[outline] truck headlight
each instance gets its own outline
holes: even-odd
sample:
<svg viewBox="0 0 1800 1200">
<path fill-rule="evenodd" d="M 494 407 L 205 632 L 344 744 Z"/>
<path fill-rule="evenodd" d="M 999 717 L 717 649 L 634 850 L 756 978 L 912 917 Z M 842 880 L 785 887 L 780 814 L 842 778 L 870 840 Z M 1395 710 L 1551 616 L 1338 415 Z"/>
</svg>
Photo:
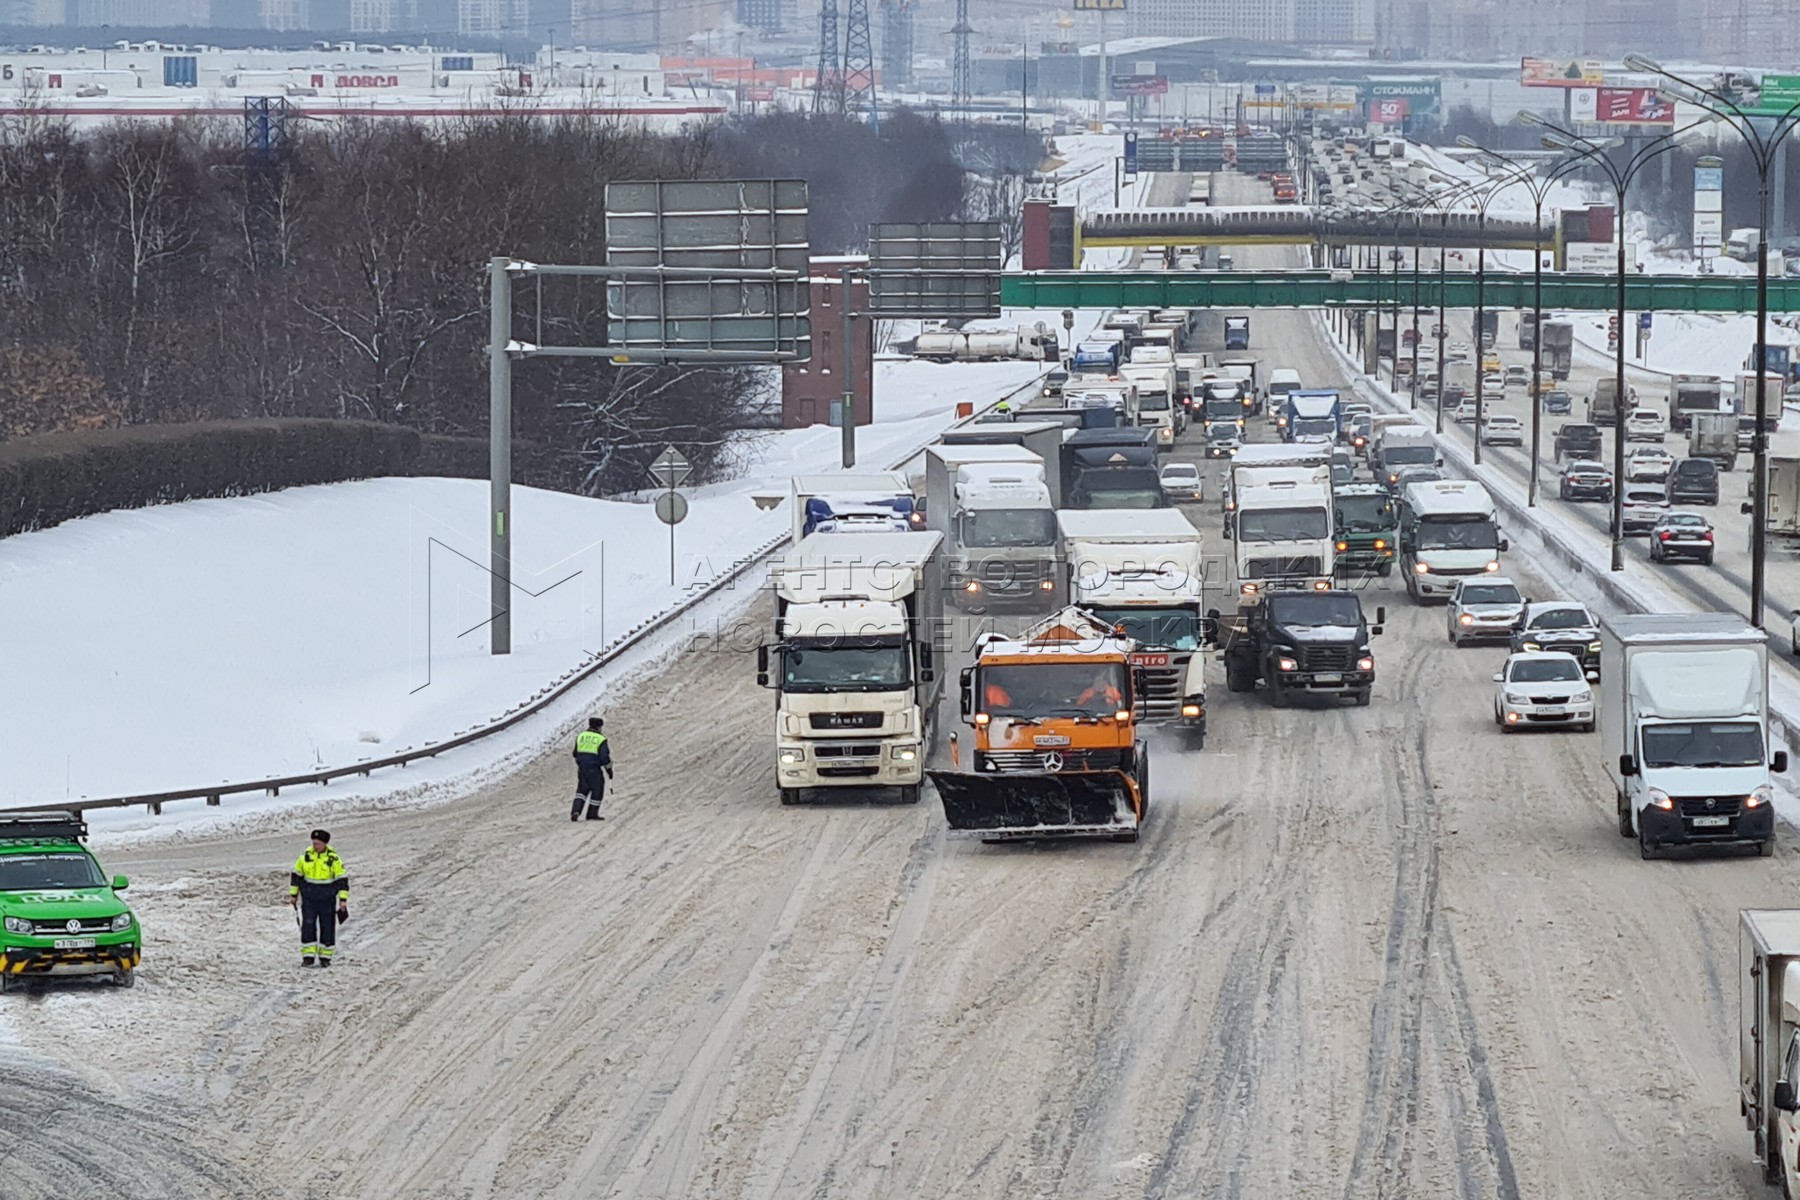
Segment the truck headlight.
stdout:
<svg viewBox="0 0 1800 1200">
<path fill-rule="evenodd" d="M 1428 573 L 1429 569 L 1428 564 L 1421 562 L 1416 562 L 1414 568 L 1415 573 L 1419 575 L 1423 575 Z"/>
<path fill-rule="evenodd" d="M 1196 703 L 1184 703 L 1181 707 L 1181 716 L 1185 718 L 1197 717 L 1202 715 L 1203 709 L 1201 705 Z"/>
<path fill-rule="evenodd" d="M 1347 551 L 1349 547 L 1347 541 L 1340 540 L 1335 543 L 1336 550 L 1341 553 Z"/>
<path fill-rule="evenodd" d="M 23 918 L 9 916 L 4 919 L 4 927 L 6 932 L 18 934 L 29 934 L 33 932 L 32 922 Z"/>
<path fill-rule="evenodd" d="M 1054 583 L 1051 579 L 1040 580 L 1039 587 L 1041 591 L 1050 591 L 1054 589 Z"/>
<path fill-rule="evenodd" d="M 1602 642 L 1595 641 L 1588 644 L 1588 652 L 1596 654 L 1602 652 Z"/>
<path fill-rule="evenodd" d="M 1246 595 L 1256 595 L 1259 591 L 1259 584 L 1252 582 L 1245 582 L 1240 585 L 1241 594 Z"/>
<path fill-rule="evenodd" d="M 917 757 L 917 749 L 908 746 L 894 747 L 891 751 L 891 757 L 898 761 L 908 763 L 916 761 Z"/>
<path fill-rule="evenodd" d="M 116 933 L 131 929 L 134 924 L 134 916 L 129 912 L 125 912 L 114 917 L 111 922 L 111 930 Z"/>
<path fill-rule="evenodd" d="M 963 586 L 964 591 L 971 594 L 980 592 L 981 586 L 979 582 L 975 580 L 969 580 Z"/>
<path fill-rule="evenodd" d="M 779 757 L 780 763 L 784 765 L 795 765 L 805 761 L 805 752 L 803 748 L 781 750 Z"/>
<path fill-rule="evenodd" d="M 1297 663 L 1295 659 L 1286 657 L 1282 657 L 1277 660 L 1277 669 L 1284 672 L 1292 672 L 1297 670 Z"/>
<path fill-rule="evenodd" d="M 1765 804 L 1772 804 L 1774 797 L 1773 788 L 1769 785 L 1765 784 L 1757 786 L 1746 798 L 1745 805 L 1747 809 L 1760 807 Z"/>
<path fill-rule="evenodd" d="M 1357 669 L 1360 671 L 1372 671 L 1375 665 L 1372 656 L 1364 655 L 1357 660 Z"/>
<path fill-rule="evenodd" d="M 1672 810 L 1674 806 L 1673 800 L 1666 792 L 1656 788 L 1648 788 L 1647 793 L 1647 798 L 1650 805 L 1663 810 Z"/>
<path fill-rule="evenodd" d="M 1492 560 L 1485 565 L 1484 570 L 1487 572 L 1495 572 L 1499 570 L 1500 564 L 1497 560 Z"/>
<path fill-rule="evenodd" d="M 1378 538 L 1373 541 L 1373 548 L 1377 550 L 1385 550 L 1388 544 L 1385 539 Z"/>
<path fill-rule="evenodd" d="M 1542 648 L 1539 643 L 1531 641 L 1526 641 L 1521 643 L 1521 650 L 1525 652 L 1536 652 Z"/>
<path fill-rule="evenodd" d="M 1466 626 L 1472 625 L 1474 620 L 1472 614 L 1464 613 L 1459 616 L 1458 620 L 1459 624 Z"/>
</svg>

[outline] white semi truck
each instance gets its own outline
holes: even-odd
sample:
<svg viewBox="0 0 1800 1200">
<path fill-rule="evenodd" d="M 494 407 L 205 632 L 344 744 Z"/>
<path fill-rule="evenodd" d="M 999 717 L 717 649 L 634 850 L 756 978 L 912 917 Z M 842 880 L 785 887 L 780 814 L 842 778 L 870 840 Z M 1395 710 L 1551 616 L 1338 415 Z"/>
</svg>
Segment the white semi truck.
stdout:
<svg viewBox="0 0 1800 1200">
<path fill-rule="evenodd" d="M 1633 615 L 1601 620 L 1601 677 L 1607 682 L 1599 714 L 1602 760 L 1615 785 L 1619 834 L 1637 838 L 1642 858 L 1654 858 L 1669 846 L 1753 845 L 1765 856 L 1774 853 L 1773 773 L 1786 771 L 1787 753 L 1769 750 L 1767 634 L 1739 617 L 1725 613 Z"/>
<path fill-rule="evenodd" d="M 1059 606 L 1062 592 L 1056 510 L 1046 477 L 1046 464 L 1038 454 L 1014 444 L 937 445 L 926 448 L 926 516 L 928 528 L 944 535 L 947 577 L 954 604 L 980 613 L 1001 606 L 1041 610 Z"/>
<path fill-rule="evenodd" d="M 1196 750 L 1204 745 L 1206 726 L 1204 623 L 1202 608 L 1203 561 L 1200 534 L 1179 510 L 1171 509 L 1062 511 L 1058 516 L 1069 579 L 1069 599 L 1107 625 L 1121 629 L 1137 645 L 1130 658 L 1142 681 L 1138 691 L 1141 720 L 1178 730 Z"/>
<path fill-rule="evenodd" d="M 1123 378 L 1135 384 L 1137 393 L 1135 423 L 1142 427 L 1154 427 L 1157 451 L 1164 453 L 1172 451 L 1177 432 L 1178 418 L 1176 410 L 1176 373 L 1172 362 L 1144 363 L 1133 361 L 1120 368 Z"/>
<path fill-rule="evenodd" d="M 776 602 L 775 639 L 758 650 L 757 681 L 777 691 L 775 756 L 778 792 L 782 804 L 796 804 L 808 788 L 892 788 L 908 803 L 917 802 L 941 688 L 935 665 L 934 641 L 943 625 L 942 535 L 935 532 L 900 533 L 817 533 L 807 537 L 770 571 Z"/>
<path fill-rule="evenodd" d="M 1329 466 L 1253 468 L 1239 472 L 1234 464 L 1232 483 L 1234 507 L 1227 527 L 1233 544 L 1240 605 L 1256 603 L 1269 589 L 1330 589 L 1336 567 L 1332 487 Z"/>
</svg>

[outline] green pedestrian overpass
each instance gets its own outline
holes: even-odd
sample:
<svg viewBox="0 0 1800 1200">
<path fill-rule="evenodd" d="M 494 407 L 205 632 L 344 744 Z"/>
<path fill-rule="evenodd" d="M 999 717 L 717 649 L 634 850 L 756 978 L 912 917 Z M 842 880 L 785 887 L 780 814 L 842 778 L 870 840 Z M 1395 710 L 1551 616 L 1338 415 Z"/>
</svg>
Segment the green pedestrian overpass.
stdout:
<svg viewBox="0 0 1800 1200">
<path fill-rule="evenodd" d="M 1186 307 L 1231 309 L 1366 308 L 1399 304 L 1435 307 L 1476 308 L 1478 276 L 1470 272 L 1348 271 L 1342 269 L 1269 271 L 1048 271 L 1008 273 L 1001 278 L 1001 304 L 1010 308 L 1155 308 Z M 1627 274 L 1624 307 L 1632 311 L 1740 313 L 1756 311 L 1756 280 L 1752 277 Z M 1617 274 L 1544 273 L 1542 307 L 1566 311 L 1614 311 L 1619 307 Z M 1482 304 L 1492 309 L 1529 309 L 1534 305 L 1533 275 L 1489 272 L 1483 285 Z M 1771 278 L 1767 285 L 1770 312 L 1800 312 L 1800 278 Z"/>
</svg>

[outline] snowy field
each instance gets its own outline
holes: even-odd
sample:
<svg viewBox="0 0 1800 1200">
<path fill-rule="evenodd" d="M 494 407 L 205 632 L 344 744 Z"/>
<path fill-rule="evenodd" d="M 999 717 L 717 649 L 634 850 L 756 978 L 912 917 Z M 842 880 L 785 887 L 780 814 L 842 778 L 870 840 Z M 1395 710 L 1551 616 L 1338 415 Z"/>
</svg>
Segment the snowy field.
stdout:
<svg viewBox="0 0 1800 1200">
<path fill-rule="evenodd" d="M 393 754 L 486 722 L 540 691 L 608 643 L 791 527 L 788 509 L 760 510 L 752 497 L 786 490 L 789 475 L 838 469 L 839 432 L 819 427 L 758 436 L 742 478 L 692 491 L 690 517 L 677 529 L 676 582 L 670 583 L 668 532 L 648 506 L 516 488 L 514 653 L 489 656 L 485 481 L 382 479 L 109 513 L 0 541 L 0 578 L 9 616 L 0 644 L 14 686 L 0 700 L 0 759 L 8 763 L 0 806 L 178 789 L 300 772 Z M 865 468 L 895 463 L 953 421 L 958 400 L 989 404 L 1038 375 L 1036 363 L 947 365 L 879 363 L 876 425 L 858 432 L 859 460 Z M 279 804 L 382 791 L 446 775 L 435 763 L 348 783 L 284 793 Z M 96 827 L 144 826 L 177 817 L 229 818 L 260 802 L 232 797 L 218 810 L 187 801 L 152 819 L 137 810 L 96 811 Z"/>
</svg>

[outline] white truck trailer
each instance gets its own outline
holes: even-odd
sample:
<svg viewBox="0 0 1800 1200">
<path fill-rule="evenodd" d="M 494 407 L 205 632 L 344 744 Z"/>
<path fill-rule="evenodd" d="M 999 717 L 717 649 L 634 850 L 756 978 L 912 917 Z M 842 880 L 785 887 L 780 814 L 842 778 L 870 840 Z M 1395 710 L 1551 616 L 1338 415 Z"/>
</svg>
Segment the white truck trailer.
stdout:
<svg viewBox="0 0 1800 1200">
<path fill-rule="evenodd" d="M 1134 361 L 1121 368 L 1122 377 L 1136 385 L 1137 394 L 1135 423 L 1142 427 L 1155 428 L 1157 450 L 1163 454 L 1172 451 L 1177 432 L 1176 393 L 1176 372 L 1172 362 L 1144 363 Z"/>
<path fill-rule="evenodd" d="M 1202 613 L 1203 561 L 1200 534 L 1178 509 L 1065 511 L 1058 514 L 1071 603 L 1082 607 L 1106 625 L 1121 629 L 1137 646 L 1130 657 L 1143 682 L 1137 692 L 1141 719 L 1179 731 L 1193 749 L 1203 748 L 1206 731 L 1204 620 Z"/>
<path fill-rule="evenodd" d="M 1767 634 L 1738 616 L 1722 613 L 1633 615 L 1601 619 L 1601 676 L 1606 682 L 1599 718 L 1603 762 L 1615 785 L 1619 834 L 1638 839 L 1641 856 L 1652 859 L 1669 846 L 1753 845 L 1765 856 L 1774 853 L 1773 773 L 1786 771 L 1786 752 L 1769 752 Z"/>
<path fill-rule="evenodd" d="M 896 788 L 905 803 L 917 802 L 941 686 L 936 670 L 934 641 L 943 625 L 942 535 L 934 532 L 811 534 L 770 571 L 776 602 L 775 639 L 758 650 L 757 682 L 777 690 L 775 758 L 778 792 L 782 804 L 797 804 L 808 788 Z"/>
<path fill-rule="evenodd" d="M 1800 910 L 1741 910 L 1740 915 L 1739 973 L 1740 1109 L 1749 1128 L 1765 1182 L 1780 1187 L 1783 1196 L 1800 1196 L 1800 1031 Z"/>
<path fill-rule="evenodd" d="M 1055 506 L 1046 479 L 1046 464 L 1040 456 L 1013 443 L 932 446 L 926 449 L 926 516 L 928 528 L 944 535 L 947 579 L 955 605 L 982 613 L 1001 606 L 1041 611 L 1061 606 L 1062 585 Z"/>
</svg>

